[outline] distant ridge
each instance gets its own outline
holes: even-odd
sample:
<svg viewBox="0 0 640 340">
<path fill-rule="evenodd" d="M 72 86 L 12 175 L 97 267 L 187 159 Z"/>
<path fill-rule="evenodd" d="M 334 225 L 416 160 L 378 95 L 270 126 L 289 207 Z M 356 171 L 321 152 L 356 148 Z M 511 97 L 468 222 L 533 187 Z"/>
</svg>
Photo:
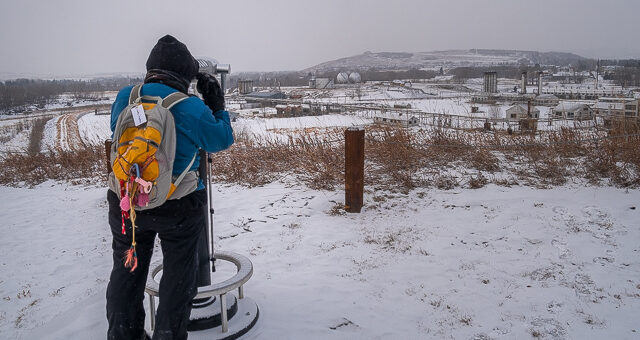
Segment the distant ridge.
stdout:
<svg viewBox="0 0 640 340">
<path fill-rule="evenodd" d="M 442 67 L 446 68 L 468 66 L 516 65 L 521 64 L 541 64 L 546 65 L 550 64 L 562 66 L 588 59 L 576 54 L 563 52 L 547 52 L 491 49 L 471 49 L 469 50 L 453 50 L 409 53 L 405 52 L 367 52 L 357 55 L 325 62 L 303 70 L 303 72 L 325 72 L 347 70 L 364 70 L 368 69 L 389 70 L 404 70 L 414 68 L 431 68 L 436 69 Z"/>
<path fill-rule="evenodd" d="M 0 72 L 0 82 L 4 81 L 24 78 L 24 79 L 61 80 L 87 80 L 107 78 L 143 78 L 146 73 L 140 72 L 110 72 L 86 74 L 68 75 L 39 74 L 33 73 L 20 73 Z"/>
</svg>

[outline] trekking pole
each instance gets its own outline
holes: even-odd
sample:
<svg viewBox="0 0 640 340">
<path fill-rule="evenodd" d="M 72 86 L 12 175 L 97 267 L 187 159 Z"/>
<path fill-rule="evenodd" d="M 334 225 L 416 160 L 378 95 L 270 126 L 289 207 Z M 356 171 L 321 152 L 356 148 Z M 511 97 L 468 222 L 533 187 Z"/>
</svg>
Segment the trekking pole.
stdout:
<svg viewBox="0 0 640 340">
<path fill-rule="evenodd" d="M 211 175 L 212 158 L 210 153 L 207 153 L 207 184 L 206 184 L 208 195 L 208 206 L 209 212 L 208 222 L 209 231 L 208 233 L 209 237 L 210 251 L 210 257 L 212 272 L 216 272 L 215 265 L 215 256 L 214 252 L 215 248 L 214 243 L 214 213 L 213 198 L 211 185 L 211 181 L 212 173 Z"/>
<path fill-rule="evenodd" d="M 214 244 L 213 225 L 213 218 L 214 212 L 213 205 L 213 201 L 211 189 L 211 175 L 210 170 L 212 162 L 211 155 L 202 149 L 199 152 L 200 159 L 199 174 L 204 183 L 207 194 L 207 213 L 206 211 L 207 219 L 207 226 L 205 232 L 206 236 L 207 252 L 205 256 L 202 252 L 200 256 L 204 256 L 208 257 L 208 261 L 211 262 L 211 268 L 212 272 L 215 272 Z"/>
<path fill-rule="evenodd" d="M 212 155 L 201 150 L 201 160 L 205 158 L 205 153 L 207 161 L 205 174 L 201 174 L 206 178 L 206 189 L 208 193 L 208 208 L 209 210 L 207 235 L 209 244 L 208 247 L 210 259 L 212 266 L 212 272 L 215 272 L 214 235 L 213 224 L 214 226 L 214 216 L 213 199 L 211 187 L 211 175 Z M 220 86 L 224 97 L 226 81 L 226 77 L 231 71 L 231 65 L 227 64 L 219 64 L 217 60 L 210 58 L 198 58 L 197 60 L 199 71 L 197 72 L 209 74 L 213 76 L 220 75 Z"/>
<path fill-rule="evenodd" d="M 212 272 L 215 272 L 215 249 L 214 240 L 215 242 L 214 233 L 214 215 L 215 217 L 213 202 L 213 195 L 211 186 L 212 170 L 212 162 L 213 162 L 211 153 L 207 153 L 207 184 L 206 184 L 209 197 L 208 196 L 209 219 L 210 251 L 210 259 L 212 266 Z M 225 65 L 218 64 L 216 67 L 216 73 L 219 73 L 221 78 L 220 85 L 224 97 L 225 90 L 226 76 L 230 71 L 230 65 Z"/>
</svg>

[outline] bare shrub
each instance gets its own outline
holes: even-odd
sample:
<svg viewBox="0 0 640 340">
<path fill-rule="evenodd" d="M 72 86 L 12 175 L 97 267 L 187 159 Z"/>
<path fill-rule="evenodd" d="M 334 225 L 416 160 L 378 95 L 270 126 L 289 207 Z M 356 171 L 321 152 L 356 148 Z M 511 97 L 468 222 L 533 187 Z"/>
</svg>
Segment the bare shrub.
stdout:
<svg viewBox="0 0 640 340">
<path fill-rule="evenodd" d="M 448 130 L 440 128 L 435 130 L 431 135 L 426 137 L 426 141 L 430 146 L 427 151 L 428 151 L 435 162 L 441 165 L 446 165 L 453 161 L 465 159 L 472 150 L 468 146 L 472 145 L 470 139 L 470 135 L 467 133 L 454 130 Z"/>
<path fill-rule="evenodd" d="M 458 185 L 458 182 L 455 177 L 448 175 L 437 175 L 439 176 L 435 176 L 432 182 L 435 187 L 442 190 L 450 190 L 454 188 Z"/>
<path fill-rule="evenodd" d="M 594 137 L 593 135 L 587 135 L 587 136 L 579 134 L 576 130 L 563 127 L 557 132 L 550 132 L 547 137 L 550 147 L 549 149 L 558 156 L 563 157 L 572 157 L 581 156 L 586 153 L 587 144 L 579 142 L 583 139 Z"/>
<path fill-rule="evenodd" d="M 585 160 L 586 178 L 593 183 L 598 183 L 601 178 L 611 176 L 611 172 L 616 166 L 615 145 L 609 141 L 605 141 L 586 156 Z"/>
<path fill-rule="evenodd" d="M 23 131 L 27 130 L 31 127 L 32 121 L 27 119 L 17 121 L 15 124 L 5 125 L 0 127 L 0 143 L 4 143 L 8 142 L 14 138 L 15 136 Z"/>
<path fill-rule="evenodd" d="M 297 176 L 311 188 L 317 189 L 332 190 L 343 181 L 344 175 L 344 144 L 333 142 L 327 137 L 322 138 L 318 137 L 307 137 L 303 136 L 293 141 L 293 144 L 298 146 L 294 152 L 298 157 L 299 162 L 296 170 Z"/>
<path fill-rule="evenodd" d="M 561 185 L 566 183 L 566 178 L 568 174 L 567 164 L 562 162 L 555 157 L 547 156 L 534 164 L 533 170 L 542 183 L 556 185 Z"/>
<path fill-rule="evenodd" d="M 469 180 L 469 188 L 474 189 L 482 188 L 483 187 L 488 183 L 488 179 L 481 173 L 480 173 L 476 176 L 472 176 Z"/>
<path fill-rule="evenodd" d="M 403 129 L 384 128 L 375 132 L 377 137 L 367 139 L 365 146 L 366 159 L 378 165 L 372 168 L 371 176 L 379 179 L 384 178 L 388 179 L 393 185 L 409 189 L 415 187 L 414 179 L 414 175 L 421 165 L 419 161 L 421 157 L 417 154 L 413 136 Z"/>
<path fill-rule="evenodd" d="M 608 139 L 595 143 L 595 146 L 586 154 L 584 163 L 588 173 L 584 176 L 589 179 L 592 183 L 597 183 L 604 178 L 608 178 L 612 184 L 623 187 L 636 186 L 640 185 L 640 137 L 637 123 L 621 121 L 613 125 L 611 130 L 608 131 Z"/>
<path fill-rule="evenodd" d="M 340 202 L 334 202 L 334 204 L 330 210 L 327 213 L 332 216 L 341 216 L 346 214 L 344 203 Z"/>
<path fill-rule="evenodd" d="M 478 170 L 490 172 L 495 172 L 500 170 L 499 162 L 497 157 L 491 153 L 488 149 L 484 148 L 478 148 L 470 153 L 468 159 L 470 166 Z"/>
</svg>

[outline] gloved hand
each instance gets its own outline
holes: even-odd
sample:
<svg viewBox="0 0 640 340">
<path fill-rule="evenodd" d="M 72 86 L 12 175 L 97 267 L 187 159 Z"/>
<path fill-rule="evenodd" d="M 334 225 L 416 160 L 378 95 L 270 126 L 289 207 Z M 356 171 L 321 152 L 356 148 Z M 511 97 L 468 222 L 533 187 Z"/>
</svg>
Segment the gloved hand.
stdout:
<svg viewBox="0 0 640 340">
<path fill-rule="evenodd" d="M 196 87 L 199 92 L 201 93 L 205 103 L 214 113 L 220 110 L 225 110 L 225 103 L 224 94 L 218 81 L 215 76 L 203 73 L 198 73 L 197 78 L 198 79 Z"/>
</svg>

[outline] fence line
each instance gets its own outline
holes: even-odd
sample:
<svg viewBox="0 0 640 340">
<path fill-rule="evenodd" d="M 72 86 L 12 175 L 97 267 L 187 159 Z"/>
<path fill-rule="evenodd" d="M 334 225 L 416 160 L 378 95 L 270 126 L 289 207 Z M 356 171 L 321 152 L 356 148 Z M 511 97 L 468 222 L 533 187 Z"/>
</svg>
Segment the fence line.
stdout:
<svg viewBox="0 0 640 340">
<path fill-rule="evenodd" d="M 527 147 L 554 146 L 567 145 L 579 145 L 589 143 L 623 138 L 640 137 L 640 133 L 629 134 L 589 138 L 584 138 L 567 141 L 556 142 L 544 141 L 520 144 L 518 143 L 492 144 L 450 144 L 428 143 L 418 143 L 412 142 L 408 144 L 407 143 L 378 140 L 369 136 L 365 138 L 366 142 L 378 144 L 405 145 L 418 148 L 434 147 L 449 148 L 456 148 L 505 149 L 517 149 Z M 301 143 L 291 143 L 287 142 L 279 143 L 271 143 L 271 145 L 256 145 L 250 146 L 239 144 L 234 144 L 231 149 L 254 150 L 271 150 L 280 148 L 301 149 L 317 146 L 331 146 L 337 143 L 345 143 L 344 138 L 325 141 L 313 141 Z M 13 154 L 23 154 L 27 155 L 30 153 L 23 151 L 1 150 L 0 154 L 10 155 Z"/>
<path fill-rule="evenodd" d="M 550 141 L 542 141 L 531 143 L 526 143 L 522 144 L 518 143 L 492 144 L 449 144 L 427 143 L 412 143 L 392 142 L 379 140 L 369 137 L 364 138 L 368 142 L 378 144 L 407 145 L 414 147 L 431 147 L 454 148 L 471 148 L 494 149 L 518 149 L 526 147 L 554 146 L 569 145 L 577 145 L 615 139 L 636 137 L 640 137 L 640 133 L 628 134 L 588 138 L 584 138 L 567 141 L 554 142 Z M 234 145 L 233 148 L 246 149 L 270 150 L 278 148 L 304 148 L 322 145 L 332 145 L 336 143 L 344 143 L 344 138 L 327 141 L 312 142 L 297 144 L 286 143 L 263 146 Z"/>
<path fill-rule="evenodd" d="M 361 115 L 371 119 L 379 113 L 384 114 L 388 113 L 408 117 L 415 116 L 422 126 L 441 127 L 457 130 L 482 129 L 485 123 L 490 123 L 493 129 L 504 129 L 511 128 L 519 129 L 519 119 L 486 117 L 469 115 L 429 112 L 418 109 L 376 105 L 375 103 L 359 102 L 342 104 L 329 101 L 316 100 L 316 101 L 297 99 L 272 99 L 244 97 L 244 101 L 251 101 L 267 105 L 283 104 L 300 106 L 304 104 L 310 106 L 311 113 L 331 112 Z M 606 117 L 598 114 L 588 119 L 572 119 L 556 117 L 536 118 L 536 130 L 543 131 L 554 131 L 564 127 L 579 129 L 596 129 L 603 124 Z M 388 98 L 383 101 L 392 100 Z M 396 99 L 401 101 L 407 99 Z"/>
<path fill-rule="evenodd" d="M 522 144 L 502 144 L 486 145 L 488 144 L 480 145 L 456 144 L 419 143 L 410 143 L 409 146 L 424 147 L 440 147 L 463 148 L 504 149 L 516 149 L 526 147 L 552 146 L 563 145 L 577 145 L 589 142 L 595 142 L 613 139 L 635 137 L 640 137 L 640 133 L 635 134 L 631 134 L 583 139 L 579 139 L 570 141 L 556 142 L 545 142 L 541 141 L 536 143 Z M 374 143 L 397 144 L 407 145 L 405 143 L 395 142 L 378 141 L 374 139 L 368 138 L 366 140 Z"/>
<path fill-rule="evenodd" d="M 582 144 L 624 138 L 640 137 L 640 133 L 627 134 L 588 138 L 582 138 L 573 140 L 556 142 L 548 141 L 541 141 L 530 143 L 517 143 L 494 144 L 450 144 L 428 143 L 411 142 L 407 144 L 402 142 L 393 142 L 375 139 L 375 137 L 382 137 L 380 134 L 372 136 L 370 131 L 368 136 L 365 137 L 365 141 L 369 143 L 379 144 L 402 145 L 407 145 L 416 148 L 438 147 L 443 148 L 458 148 L 481 149 L 499 149 L 503 150 L 510 149 L 518 149 L 528 147 L 555 146 L 568 145 L 580 145 Z M 231 149 L 252 150 L 270 150 L 282 148 L 295 149 L 301 149 L 319 146 L 332 146 L 338 143 L 345 143 L 345 138 L 341 138 L 323 141 L 309 141 L 301 143 L 281 142 L 269 142 L 271 145 L 255 145 L 251 146 L 239 144 L 234 144 Z M 20 154 L 29 155 L 28 151 L 0 150 L 0 154 L 5 155 Z"/>
</svg>

